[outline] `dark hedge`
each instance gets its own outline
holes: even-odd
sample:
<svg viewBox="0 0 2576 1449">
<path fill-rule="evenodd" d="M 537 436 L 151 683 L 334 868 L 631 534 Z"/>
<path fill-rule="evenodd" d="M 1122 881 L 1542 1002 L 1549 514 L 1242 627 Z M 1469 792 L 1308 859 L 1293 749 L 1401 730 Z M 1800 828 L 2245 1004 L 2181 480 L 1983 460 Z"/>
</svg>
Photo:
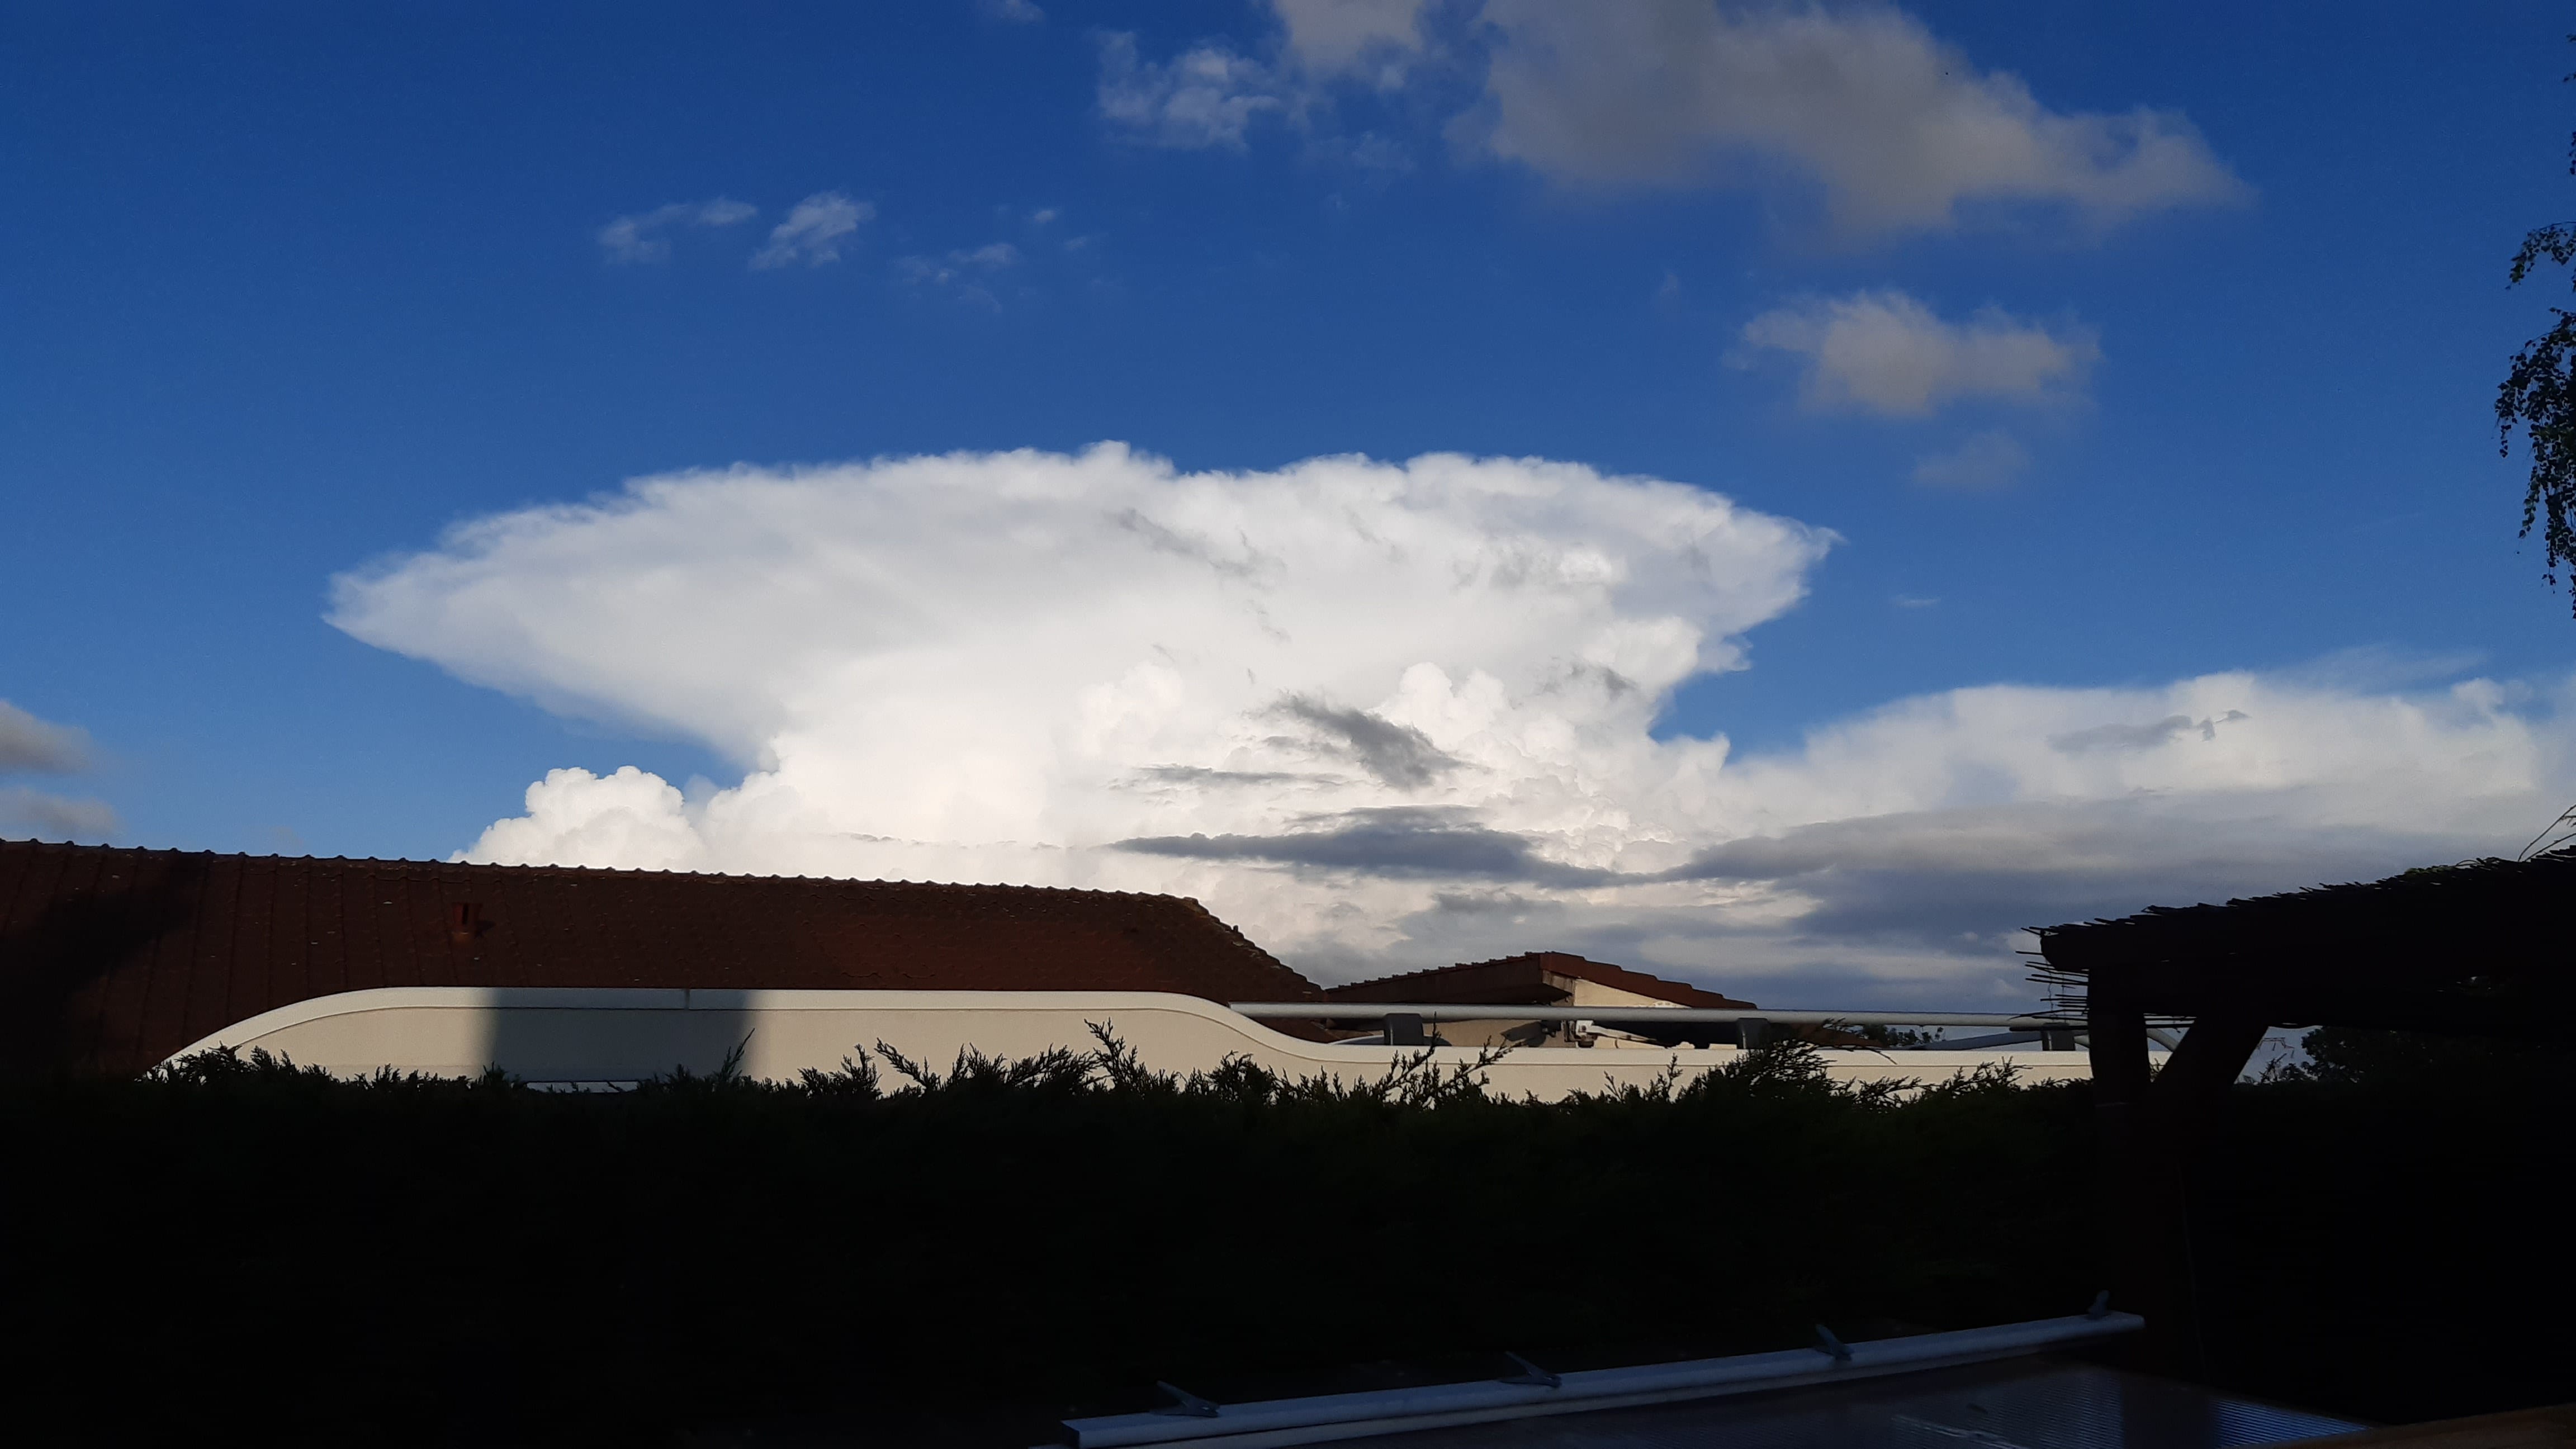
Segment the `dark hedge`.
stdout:
<svg viewBox="0 0 2576 1449">
<path fill-rule="evenodd" d="M 1222 1399 L 1484 1372 L 1510 1349 L 1555 1368 L 1799 1345 L 1821 1321 L 1852 1337 L 2076 1312 L 2098 1286 L 2089 1092 L 2081 1085 L 2020 1088 L 1993 1074 L 1907 1094 L 1833 1086 L 1810 1050 L 1789 1044 L 1680 1089 L 1514 1104 L 1420 1070 L 1363 1091 L 1328 1091 L 1239 1068 L 1183 1082 L 1153 1076 L 1117 1050 L 930 1071 L 897 1062 L 780 1085 L 681 1076 L 618 1095 L 546 1094 L 502 1080 L 341 1082 L 276 1063 L 208 1056 L 147 1080 L 0 1086 L 8 1282 L 21 1410 L 93 1425 L 93 1439 L 241 1424 L 286 1440 L 380 1443 L 932 1442 L 1033 1444 L 1061 1414 L 1144 1407 L 1158 1378 Z M 2374 1366 L 2568 1282 L 2540 1196 L 2542 1101 L 2409 1090 L 2398 1112 L 2367 1082 L 2300 1079 L 2247 1088 L 2222 1203 L 2210 1213 L 2213 1364 L 2243 1385 L 2323 1407 L 2419 1417 L 2565 1396 L 2566 1370 L 2481 1334 L 2483 1375 L 2396 1393 Z"/>
</svg>

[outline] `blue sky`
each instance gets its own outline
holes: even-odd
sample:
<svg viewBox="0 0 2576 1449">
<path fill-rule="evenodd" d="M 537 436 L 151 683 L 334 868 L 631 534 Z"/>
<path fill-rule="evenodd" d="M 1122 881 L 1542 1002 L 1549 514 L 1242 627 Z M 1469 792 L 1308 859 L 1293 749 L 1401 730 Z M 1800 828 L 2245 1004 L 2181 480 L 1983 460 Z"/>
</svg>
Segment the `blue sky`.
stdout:
<svg viewBox="0 0 2576 1449">
<path fill-rule="evenodd" d="M 2556 8 L 1962 5 L 1808 11 L 1620 0 L 1573 22 L 1505 3 L 920 4 L 619 6 L 17 5 L 0 18 L 0 398 L 6 465 L 0 696 L 69 747 L 20 750 L 14 833 L 46 833 L 40 798 L 113 811 L 106 839 L 162 847 L 439 857 L 477 844 L 549 770 L 641 768 L 704 800 L 770 763 L 778 722 L 737 730 L 546 654 L 511 654 L 438 621 L 334 627 L 333 577 L 439 553 L 444 530 L 687 470 L 1124 443 L 1179 470 L 1265 474 L 1323 455 L 1533 457 L 1689 485 L 1840 540 L 1795 568 L 1801 600 L 1737 615 L 1742 666 L 1661 689 L 1652 731 L 1830 776 L 1813 740 L 1903 702 L 2002 684 L 2101 702 L 2102 726 L 2155 726 L 2180 682 L 2232 674 L 2356 721 L 2489 682 L 2528 759 L 2476 809 L 2410 834 L 2411 796 L 2369 782 L 2434 757 L 2485 770 L 2493 739 L 2350 762 L 2314 779 L 1960 785 L 1843 806 L 1781 804 L 1650 834 L 1682 856 L 1887 816 L 2176 794 L 2319 841 L 1997 900 L 1995 911 L 2147 904 L 2156 889 L 2260 888 L 2441 849 L 2510 848 L 2555 811 L 2571 624 L 2515 534 L 2520 474 L 2492 445 L 2492 389 L 2558 283 L 2502 287 L 2521 231 L 2568 211 L 2569 54 Z M 1985 100 L 2025 85 L 2038 132 L 2151 109 L 2190 165 L 2160 184 L 2119 179 L 2120 141 L 2016 191 L 1960 176 L 1928 220 L 1905 177 L 1833 171 L 1923 118 L 1869 115 L 1868 57 L 1909 36 Z M 1688 975 L 1733 948 L 1653 944 L 1619 922 L 1752 904 L 1593 899 L 1482 937 L 1393 895 L 1361 935 L 1313 935 L 1316 967 L 1573 939 Z M 1385 793 L 1273 817 L 1100 826 L 1139 839 L 1270 839 L 1371 810 L 1446 810 L 1427 831 L 1496 830 L 1560 865 L 1672 872 L 1480 798 L 1406 795 Z M 1821 340 L 1837 320 L 1935 350 L 1919 408 L 1879 353 L 1837 373 Z M 1704 43 L 1706 125 L 1625 103 L 1619 67 L 1671 83 Z M 1481 759 L 1400 703 L 1393 675 L 1323 702 Z M 1817 45 L 1862 80 L 1748 82 L 1745 53 Z M 1999 971 L 1991 942 L 1871 968 L 1918 996 L 1927 971 Z M 799 855 L 587 856 L 558 834 L 521 856 L 773 869 Z M 1753 953 L 1781 974 L 1858 942 L 1819 925 Z M 1245 846 L 1263 880 L 1353 885 L 1297 853 Z M 932 855 L 919 868 L 1048 879 L 1047 869 Z M 1842 898 L 1771 882 L 1774 921 Z M 1543 107 L 1604 127 L 1579 144 L 1543 135 Z M 1173 109 L 1195 55 L 1219 110 Z M 1007 657 L 960 653 L 953 669 L 1010 673 Z M 858 799 L 824 833 L 872 833 Z M 1307 941 L 1294 911 L 1255 936 Z"/>
</svg>

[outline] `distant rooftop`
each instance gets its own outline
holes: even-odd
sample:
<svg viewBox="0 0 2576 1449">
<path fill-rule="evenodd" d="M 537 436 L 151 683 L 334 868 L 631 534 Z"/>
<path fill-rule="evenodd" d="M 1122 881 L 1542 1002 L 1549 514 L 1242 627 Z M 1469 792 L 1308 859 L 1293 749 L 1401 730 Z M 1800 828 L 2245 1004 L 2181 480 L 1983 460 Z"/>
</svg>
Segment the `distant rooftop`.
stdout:
<svg viewBox="0 0 2576 1449">
<path fill-rule="evenodd" d="M 1488 961 L 1443 967 L 1326 988 L 1325 996 L 1340 1001 L 1436 1004 L 1554 1005 L 1571 999 L 1576 982 L 1586 982 L 1677 1005 L 1702 1008 L 1746 1008 L 1754 1005 L 1701 988 L 1563 952 L 1534 952 Z"/>
</svg>

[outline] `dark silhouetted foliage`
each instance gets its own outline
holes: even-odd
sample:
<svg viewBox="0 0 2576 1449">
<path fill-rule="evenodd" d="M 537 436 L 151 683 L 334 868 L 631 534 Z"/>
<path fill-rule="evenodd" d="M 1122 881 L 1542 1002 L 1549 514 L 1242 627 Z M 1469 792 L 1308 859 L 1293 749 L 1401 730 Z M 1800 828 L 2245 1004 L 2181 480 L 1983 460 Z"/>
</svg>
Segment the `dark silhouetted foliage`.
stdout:
<svg viewBox="0 0 2576 1449">
<path fill-rule="evenodd" d="M 1812 1050 L 1790 1043 L 1690 1084 L 1540 1103 L 1492 1101 L 1460 1076 L 1419 1067 L 1356 1091 L 1283 1081 L 1244 1064 L 1182 1081 L 1152 1073 L 1109 1039 L 1099 1051 L 932 1067 L 882 1051 L 790 1084 L 680 1075 L 619 1095 L 546 1094 L 502 1079 L 341 1081 L 259 1057 L 201 1056 L 148 1079 L 0 1085 L 16 1413 L 85 1423 L 97 1439 L 255 1428 L 277 1443 L 729 1443 L 755 1425 L 769 1444 L 801 1423 L 818 1443 L 1029 1445 L 1064 1414 L 1144 1407 L 1158 1378 L 1222 1400 L 1491 1370 L 1510 1349 L 1557 1368 L 1801 1345 L 1820 1321 L 1851 1338 L 2068 1313 L 2096 1288 L 2089 1091 L 2081 1084 L 2022 1088 L 1993 1073 L 1909 1093 L 1831 1084 Z M 2455 1321 L 2394 1322 L 2374 1294 L 2392 1276 L 2459 1316 L 2554 1300 L 2565 1280 L 2463 1278 L 2505 1255 L 2487 1228 L 2521 1229 L 2532 1164 L 2503 1146 L 2542 1118 L 2484 1097 L 2466 1134 L 2432 1101 L 2390 1120 L 2367 1082 L 2248 1087 L 2247 1159 L 2220 1216 L 2256 1246 L 2213 1318 L 2259 1324 L 2274 1310 L 2294 1349 L 2249 1363 L 2324 1408 L 2391 1381 L 2376 1369 Z M 2353 1191 L 2399 1170 L 2459 1182 L 2454 1146 L 2489 1153 L 2469 1196 Z M 2479 1381 L 2485 1399 L 2418 1384 L 2427 1412 L 2501 1406 L 2532 1383 Z"/>
</svg>

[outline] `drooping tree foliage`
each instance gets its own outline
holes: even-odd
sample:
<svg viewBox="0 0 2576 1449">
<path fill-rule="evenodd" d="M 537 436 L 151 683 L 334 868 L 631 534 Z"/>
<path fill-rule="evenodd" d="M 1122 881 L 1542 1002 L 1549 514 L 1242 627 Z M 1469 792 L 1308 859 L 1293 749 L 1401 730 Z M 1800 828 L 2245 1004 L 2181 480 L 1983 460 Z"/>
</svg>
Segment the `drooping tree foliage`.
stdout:
<svg viewBox="0 0 2576 1449">
<path fill-rule="evenodd" d="M 2576 365 L 2576 311 L 2552 307 L 2553 325 L 2518 352 L 2496 400 L 2500 453 L 2510 457 L 2513 430 L 2522 428 L 2532 457 L 2520 535 L 2527 538 L 2538 529 L 2544 549 L 2544 578 L 2556 586 L 2561 568 L 2567 566 L 2576 585 Z M 2576 225 L 2556 223 L 2529 231 L 2509 267 L 2509 285 L 2520 285 L 2545 261 L 2562 266 L 2576 259 Z M 2576 136 L 2570 136 L 2570 173 L 2576 175 Z M 2571 587 L 2571 607 L 2576 607 L 2576 587 Z"/>
</svg>

